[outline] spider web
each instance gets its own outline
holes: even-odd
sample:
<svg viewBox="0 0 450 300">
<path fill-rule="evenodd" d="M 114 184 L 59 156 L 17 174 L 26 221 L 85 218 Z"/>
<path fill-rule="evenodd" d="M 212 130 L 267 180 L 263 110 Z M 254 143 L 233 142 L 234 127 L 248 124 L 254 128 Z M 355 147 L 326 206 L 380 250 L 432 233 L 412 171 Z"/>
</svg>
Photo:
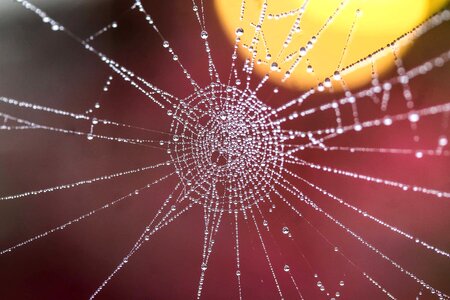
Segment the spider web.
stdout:
<svg viewBox="0 0 450 300">
<path fill-rule="evenodd" d="M 146 258 L 153 264 L 166 256 L 181 259 L 167 269 L 155 268 L 156 276 L 170 282 L 157 292 L 157 283 L 149 292 L 155 298 L 231 298 L 317 299 L 350 298 L 431 298 L 448 299 L 448 211 L 448 119 L 450 108 L 446 94 L 419 93 L 427 90 L 423 79 L 442 69 L 448 77 L 449 50 L 445 48 L 434 54 L 427 53 L 410 68 L 397 54 L 402 47 L 445 25 L 450 18 L 450 10 L 442 11 L 381 49 L 347 66 L 341 66 L 312 89 L 297 95 L 271 84 L 268 79 L 284 67 L 286 81 L 340 12 L 345 9 L 348 1 L 342 1 L 317 34 L 295 53 L 269 53 L 264 37 L 264 27 L 281 18 L 292 18 L 295 22 L 286 37 L 286 44 L 296 38 L 297 28 L 308 3 L 290 12 L 274 12 L 266 0 L 261 2 L 258 22 L 251 33 L 237 27 L 235 43 L 228 55 L 214 48 L 215 36 L 221 37 L 207 21 L 209 3 L 193 0 L 189 5 L 198 47 L 185 55 L 206 57 L 206 65 L 196 68 L 184 56 L 176 41 L 167 39 L 163 28 L 153 17 L 150 4 L 136 0 L 122 14 L 83 39 L 41 8 L 26 0 L 17 0 L 17 4 L 39 18 L 41 26 L 90 54 L 106 73 L 99 100 L 90 103 L 88 108 L 69 110 L 37 103 L 40 99 L 22 100 L 4 96 L 0 98 L 3 137 L 38 134 L 29 147 L 38 148 L 42 132 L 54 137 L 51 147 L 57 147 L 59 137 L 72 148 L 74 138 L 82 149 L 93 147 L 95 154 L 114 144 L 114 153 L 126 161 L 138 161 L 139 167 L 115 169 L 97 176 L 81 174 L 84 179 L 32 189 L 0 196 L 1 204 L 31 201 L 25 211 L 39 210 L 43 202 L 50 201 L 43 218 L 50 217 L 52 209 L 68 209 L 72 214 L 62 216 L 57 223 L 34 234 L 27 233 L 4 241 L 0 254 L 6 263 L 17 252 L 32 256 L 34 243 L 45 244 L 74 230 L 84 231 L 73 235 L 75 239 L 88 236 L 100 223 L 81 225 L 94 219 L 107 219 L 103 214 L 138 199 L 152 201 L 136 204 L 131 208 L 150 211 L 138 224 L 130 220 L 130 231 L 119 246 L 106 240 L 87 269 L 93 272 L 79 296 L 97 298 L 122 281 L 106 298 L 122 297 L 115 293 L 145 297 L 142 293 L 131 294 L 137 283 L 153 286 L 154 279 L 139 278 L 144 271 L 134 271 L 135 276 L 120 276 L 134 265 L 146 269 Z M 166 65 L 172 65 L 177 73 L 160 87 L 124 62 L 101 50 L 101 40 L 106 34 L 114 35 L 136 19 L 159 39 L 159 49 L 169 55 L 169 61 L 154 71 L 163 73 Z M 125 122 L 108 116 L 108 100 L 115 85 L 122 85 L 121 100 L 135 98 L 150 108 L 152 121 L 137 127 L 134 118 Z M 373 67 L 371 85 L 355 91 L 346 88 L 344 76 L 367 64 Z M 374 60 L 386 49 L 390 49 L 396 72 L 389 78 L 383 78 L 376 70 Z M 112 252 L 116 253 L 100 272 L 93 271 L 97 262 Z M 256 64 L 268 64 L 271 70 L 263 77 L 254 76 Z M 341 83 L 345 92 L 333 94 L 322 93 L 334 83 Z M 157 241 L 167 243 L 157 253 L 142 251 Z M 27 169 L 39 169 L 39 180 L 52 168 L 32 164 Z M 89 197 L 88 191 L 97 187 L 94 201 L 85 200 L 77 207 L 77 199 Z M 36 297 L 47 298 L 52 284 L 47 282 Z M 16 272 L 39 272 L 26 264 L 22 268 L 8 267 Z M 178 277 L 179 295 L 170 290 L 173 277 Z M 249 50 L 249 58 L 241 60 L 237 54 L 240 48 Z M 268 61 L 256 61 L 257 51 L 265 51 Z M 99 247 L 88 238 L 79 248 Z M 127 227 L 127 218 L 133 218 L 128 210 L 119 227 Z M 240 39 L 245 35 L 252 37 L 252 44 L 244 45 Z M 62 250 L 74 238 L 66 238 L 58 246 Z M 244 22 L 247 3 L 242 1 L 241 18 Z M 222 63 L 222 56 L 231 57 L 231 65 Z M 198 235 L 186 241 L 183 232 Z M 189 231 L 177 231 L 176 226 L 191 227 Z M 151 161 L 144 164 L 135 157 L 145 157 Z M 42 153 L 38 152 L 31 160 L 36 163 Z M 107 189 L 115 190 L 110 196 L 103 196 Z M 445 91 L 436 79 L 435 88 Z M 437 100 L 424 101 L 431 94 Z M 61 294 L 72 293 L 68 286 Z M 11 287 L 19 288 L 18 279 Z M 414 92 L 414 82 L 421 90 Z M 5 219 L 10 212 L 5 205 Z M 66 197 L 72 201 L 57 202 Z"/>
</svg>

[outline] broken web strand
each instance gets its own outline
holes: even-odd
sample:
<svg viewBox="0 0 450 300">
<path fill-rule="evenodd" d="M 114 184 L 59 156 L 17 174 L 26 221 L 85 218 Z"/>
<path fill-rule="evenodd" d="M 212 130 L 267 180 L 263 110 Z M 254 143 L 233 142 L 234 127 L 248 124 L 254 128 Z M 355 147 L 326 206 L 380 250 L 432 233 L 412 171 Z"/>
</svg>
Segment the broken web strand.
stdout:
<svg viewBox="0 0 450 300">
<path fill-rule="evenodd" d="M 95 112 L 101 107 L 101 103 L 100 103 L 102 99 L 104 94 L 108 92 L 111 84 L 113 80 L 113 75 L 110 75 L 105 82 L 105 83 L 103 86 L 101 94 L 98 101 L 90 108 L 87 110 L 86 110 L 84 114 L 87 115 L 93 114 Z"/>
<path fill-rule="evenodd" d="M 108 24 L 102 28 L 98 31 L 88 37 L 89 38 L 84 39 L 84 42 L 89 43 L 93 41 L 100 36 L 105 33 L 112 29 L 114 29 L 118 27 L 118 23 L 115 21 Z"/>
<path fill-rule="evenodd" d="M 93 114 L 93 115 L 90 128 L 90 134 L 86 137 L 91 140 L 92 134 L 93 134 L 95 125 L 97 125 L 99 121 L 98 120 L 95 116 L 98 112 L 98 109 L 100 109 L 100 101 L 99 101 L 97 101 L 94 105 L 94 107 L 87 110 L 85 113 L 87 115 Z M 102 91 L 102 95 L 103 95 L 108 92 L 113 79 L 113 75 L 110 75 L 106 81 L 103 87 Z M 103 98 L 104 97 L 100 97 L 100 100 Z"/>
<path fill-rule="evenodd" d="M 119 20 L 127 14 L 133 9 L 133 6 L 131 6 L 120 14 L 115 20 L 106 25 L 84 40 L 84 41 L 88 43 L 93 41 L 102 35 L 111 30 L 117 29 L 119 26 Z"/>
</svg>

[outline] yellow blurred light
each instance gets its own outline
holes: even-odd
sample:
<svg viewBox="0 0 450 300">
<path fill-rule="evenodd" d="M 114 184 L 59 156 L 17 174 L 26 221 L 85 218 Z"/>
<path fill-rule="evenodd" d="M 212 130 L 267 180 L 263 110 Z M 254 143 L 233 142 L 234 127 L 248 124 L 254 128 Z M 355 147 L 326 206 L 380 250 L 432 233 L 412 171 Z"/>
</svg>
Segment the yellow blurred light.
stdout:
<svg viewBox="0 0 450 300">
<path fill-rule="evenodd" d="M 411 30 L 447 4 L 448 0 L 306 0 L 267 0 L 267 12 L 261 27 L 261 33 L 256 36 L 258 40 L 254 45 L 257 50 L 256 60 L 262 60 L 255 68 L 257 73 L 262 75 L 271 72 L 271 79 L 275 84 L 297 89 L 308 89 L 329 78 L 334 90 L 342 90 L 344 82 L 348 88 L 357 88 L 371 81 L 373 68 L 380 76 L 394 65 L 394 56 L 392 48 L 385 46 Z M 245 9 L 242 20 L 240 20 L 242 0 L 215 0 L 215 7 L 221 23 L 228 37 L 234 42 L 236 38 L 236 29 L 241 27 L 244 31 L 240 43 L 248 48 L 239 47 L 239 54 L 248 59 L 252 56 L 248 49 L 255 35 L 256 25 L 259 21 L 264 0 L 245 0 Z M 351 68 L 333 78 L 334 72 L 352 64 L 383 47 L 386 48 L 357 68 Z M 291 42 L 284 48 L 284 43 L 300 12 L 299 9 L 306 3 L 299 25 L 299 30 L 293 32 Z M 299 56 L 301 47 L 307 50 L 287 80 L 281 81 Z M 401 47 L 395 50 L 395 55 L 402 56 L 410 44 L 407 37 Z M 317 41 L 308 49 L 307 44 L 314 35 Z M 275 61 L 279 69 L 275 72 L 271 71 L 271 66 Z M 293 12 L 286 17 L 282 13 Z M 328 25 L 326 20 L 332 18 Z M 291 53 L 291 59 L 286 61 Z M 268 53 L 271 57 L 267 58 Z"/>
</svg>

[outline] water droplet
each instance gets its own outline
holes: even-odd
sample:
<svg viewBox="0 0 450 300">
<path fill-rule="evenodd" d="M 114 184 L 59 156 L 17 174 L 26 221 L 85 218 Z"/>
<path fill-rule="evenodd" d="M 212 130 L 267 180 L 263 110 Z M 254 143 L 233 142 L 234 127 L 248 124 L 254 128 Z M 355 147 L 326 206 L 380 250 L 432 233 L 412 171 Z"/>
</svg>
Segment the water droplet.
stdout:
<svg viewBox="0 0 450 300">
<path fill-rule="evenodd" d="M 238 36 L 242 36 L 244 32 L 244 30 L 243 29 L 239 27 L 239 28 L 236 29 L 236 35 Z"/>
<path fill-rule="evenodd" d="M 287 227 L 283 227 L 282 229 L 282 233 L 285 234 L 289 234 L 289 228 Z"/>
<path fill-rule="evenodd" d="M 289 272 L 290 270 L 290 269 L 289 265 L 284 265 L 284 270 L 285 272 Z"/>
<path fill-rule="evenodd" d="M 318 91 L 320 92 L 324 91 L 324 87 L 323 83 L 319 83 L 317 87 Z"/>
<path fill-rule="evenodd" d="M 341 79 L 341 75 L 340 75 L 339 71 L 335 71 L 333 75 L 333 76 L 335 80 L 340 80 Z"/>
<path fill-rule="evenodd" d="M 201 34 L 201 38 L 205 40 L 206 39 L 208 38 L 208 33 L 206 31 L 202 31 Z"/>
<path fill-rule="evenodd" d="M 383 121 L 383 124 L 387 126 L 390 126 L 393 122 L 391 118 L 387 117 L 385 117 Z"/>
<path fill-rule="evenodd" d="M 438 138 L 440 139 L 439 140 L 438 142 L 439 146 L 443 147 L 447 145 L 448 144 L 448 140 L 446 136 L 442 136 Z"/>
<path fill-rule="evenodd" d="M 301 47 L 299 51 L 300 55 L 301 56 L 307 55 L 306 54 L 306 48 L 305 47 Z"/>
<path fill-rule="evenodd" d="M 274 61 L 271 65 L 271 67 L 270 67 L 272 71 L 277 71 L 278 69 L 278 64 L 275 62 Z"/>
<path fill-rule="evenodd" d="M 414 123 L 419 121 L 420 117 L 419 114 L 415 113 L 410 113 L 408 117 L 409 121 Z"/>
</svg>

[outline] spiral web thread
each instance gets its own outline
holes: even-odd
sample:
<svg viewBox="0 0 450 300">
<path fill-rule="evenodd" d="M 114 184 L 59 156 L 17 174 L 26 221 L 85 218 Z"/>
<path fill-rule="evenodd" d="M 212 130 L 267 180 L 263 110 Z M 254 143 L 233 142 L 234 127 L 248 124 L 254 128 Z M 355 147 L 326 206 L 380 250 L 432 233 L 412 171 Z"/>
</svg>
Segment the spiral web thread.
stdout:
<svg viewBox="0 0 450 300">
<path fill-rule="evenodd" d="M 268 22 L 291 17 L 295 22 L 284 40 L 288 46 L 298 33 L 297 29 L 308 4 L 307 0 L 297 9 L 286 12 L 273 12 L 266 0 L 262 2 L 258 19 L 253 32 L 246 32 L 241 28 L 236 28 L 236 37 L 230 72 L 228 78 L 220 78 L 208 40 L 208 34 L 203 0 L 192 0 L 193 13 L 199 25 L 199 40 L 203 43 L 208 63 L 209 85 L 201 87 L 182 63 L 182 58 L 171 46 L 142 3 L 136 0 L 127 12 L 145 19 L 148 24 L 161 38 L 161 45 L 171 56 L 193 90 L 192 94 L 182 99 L 153 85 L 124 66 L 108 57 L 92 45 L 100 35 L 121 25 L 115 20 L 85 39 L 80 38 L 31 2 L 24 0 L 15 1 L 38 17 L 56 33 L 64 33 L 94 55 L 112 71 L 102 90 L 106 93 L 114 80 L 123 80 L 156 104 L 169 119 L 168 133 L 94 117 L 101 105 L 97 103 L 83 113 L 70 112 L 0 96 L 0 105 L 13 106 L 39 114 L 53 114 L 90 124 L 90 130 L 86 132 L 45 125 L 0 112 L 4 122 L 0 129 L 9 131 L 40 130 L 98 141 L 111 141 L 165 152 L 168 160 L 160 163 L 57 186 L 0 197 L 0 201 L 27 201 L 25 198 L 123 177 L 132 174 L 164 169 L 167 174 L 123 196 L 63 224 L 0 251 L 0 255 L 10 254 L 16 249 L 68 227 L 158 184 L 167 178 L 177 176 L 179 181 L 131 249 L 91 295 L 90 299 L 94 299 L 153 235 L 190 210 L 203 208 L 205 228 L 197 298 L 201 298 L 210 259 L 213 253 L 215 239 L 224 218 L 230 215 L 234 224 L 237 294 L 238 299 L 244 298 L 241 278 L 245 273 L 241 266 L 239 231 L 242 222 L 250 223 L 254 228 L 279 296 L 283 299 L 283 287 L 266 245 L 265 229 L 269 230 L 269 223 L 264 216 L 279 205 L 288 207 L 292 213 L 307 223 L 325 243 L 329 245 L 372 285 L 388 298 L 397 299 L 394 295 L 348 256 L 302 214 L 301 210 L 309 206 L 363 246 L 391 265 L 393 272 L 401 272 L 417 284 L 420 295 L 427 293 L 441 299 L 450 299 L 447 295 L 398 263 L 330 212 L 320 206 L 295 183 L 302 183 L 318 191 L 348 210 L 379 225 L 381 229 L 396 234 L 397 238 L 411 241 L 410 247 L 421 247 L 433 255 L 450 259 L 450 253 L 383 220 L 349 203 L 295 172 L 299 167 L 313 169 L 319 173 L 348 177 L 355 181 L 363 181 L 408 193 L 426 194 L 440 201 L 449 201 L 449 192 L 353 172 L 304 160 L 300 154 L 305 150 L 374 154 L 413 155 L 418 159 L 426 156 L 449 157 L 446 132 L 450 102 L 417 109 L 409 85 L 412 80 L 447 64 L 450 59 L 450 51 L 445 52 L 411 69 L 406 69 L 397 54 L 400 48 L 450 19 L 450 10 L 441 11 L 388 45 L 348 66 L 341 66 L 342 58 L 337 70 L 314 88 L 277 107 L 271 107 L 258 98 L 258 94 L 273 73 L 286 69 L 283 80 L 287 80 L 333 21 L 345 8 L 349 1 L 342 1 L 315 35 L 298 51 L 291 53 L 269 53 L 263 31 Z M 418 141 L 417 126 L 421 120 L 434 116 L 442 116 L 441 134 L 435 149 L 407 149 L 329 146 L 328 142 L 342 135 L 363 131 L 373 127 L 384 128 L 407 122 Z M 370 87 L 354 92 L 346 87 L 343 75 L 373 62 L 386 48 L 390 49 L 399 75 L 381 82 L 375 69 L 372 73 L 372 82 Z M 162 134 L 166 139 L 156 140 L 101 135 L 95 132 L 97 125 Z M 333 82 L 341 83 L 346 95 L 312 108 L 302 109 L 302 104 L 310 100 L 312 96 L 332 87 Z M 335 120 L 334 126 L 306 131 L 293 130 L 291 124 L 310 116 L 319 118 L 326 116 Z M 404 112 L 393 115 L 386 114 L 392 91 L 397 86 L 402 90 L 406 105 Z M 358 112 L 358 105 L 369 100 L 375 103 L 384 116 L 376 119 L 362 119 Z M 316 279 L 318 288 L 330 299 L 339 297 L 341 292 L 328 290 L 311 266 L 311 275 Z M 303 300 L 302 287 L 287 264 L 282 268 L 289 276 L 299 298 Z M 253 75 L 256 63 L 270 65 L 270 71 L 256 83 Z M 237 57 L 239 47 L 247 48 L 251 56 L 241 65 Z M 346 126 L 343 121 L 343 107 L 351 107 L 353 123 Z M 257 51 L 265 51 L 267 61 L 257 61 Z M 253 37 L 249 45 L 241 44 L 243 34 Z M 347 44 L 357 24 L 355 20 L 348 32 Z M 243 0 L 240 14 L 243 21 L 247 6 Z M 282 227 L 282 233 L 294 239 L 288 227 Z M 312 67 L 308 66 L 307 72 L 314 72 Z M 279 93 L 276 87 L 272 94 Z"/>
</svg>

